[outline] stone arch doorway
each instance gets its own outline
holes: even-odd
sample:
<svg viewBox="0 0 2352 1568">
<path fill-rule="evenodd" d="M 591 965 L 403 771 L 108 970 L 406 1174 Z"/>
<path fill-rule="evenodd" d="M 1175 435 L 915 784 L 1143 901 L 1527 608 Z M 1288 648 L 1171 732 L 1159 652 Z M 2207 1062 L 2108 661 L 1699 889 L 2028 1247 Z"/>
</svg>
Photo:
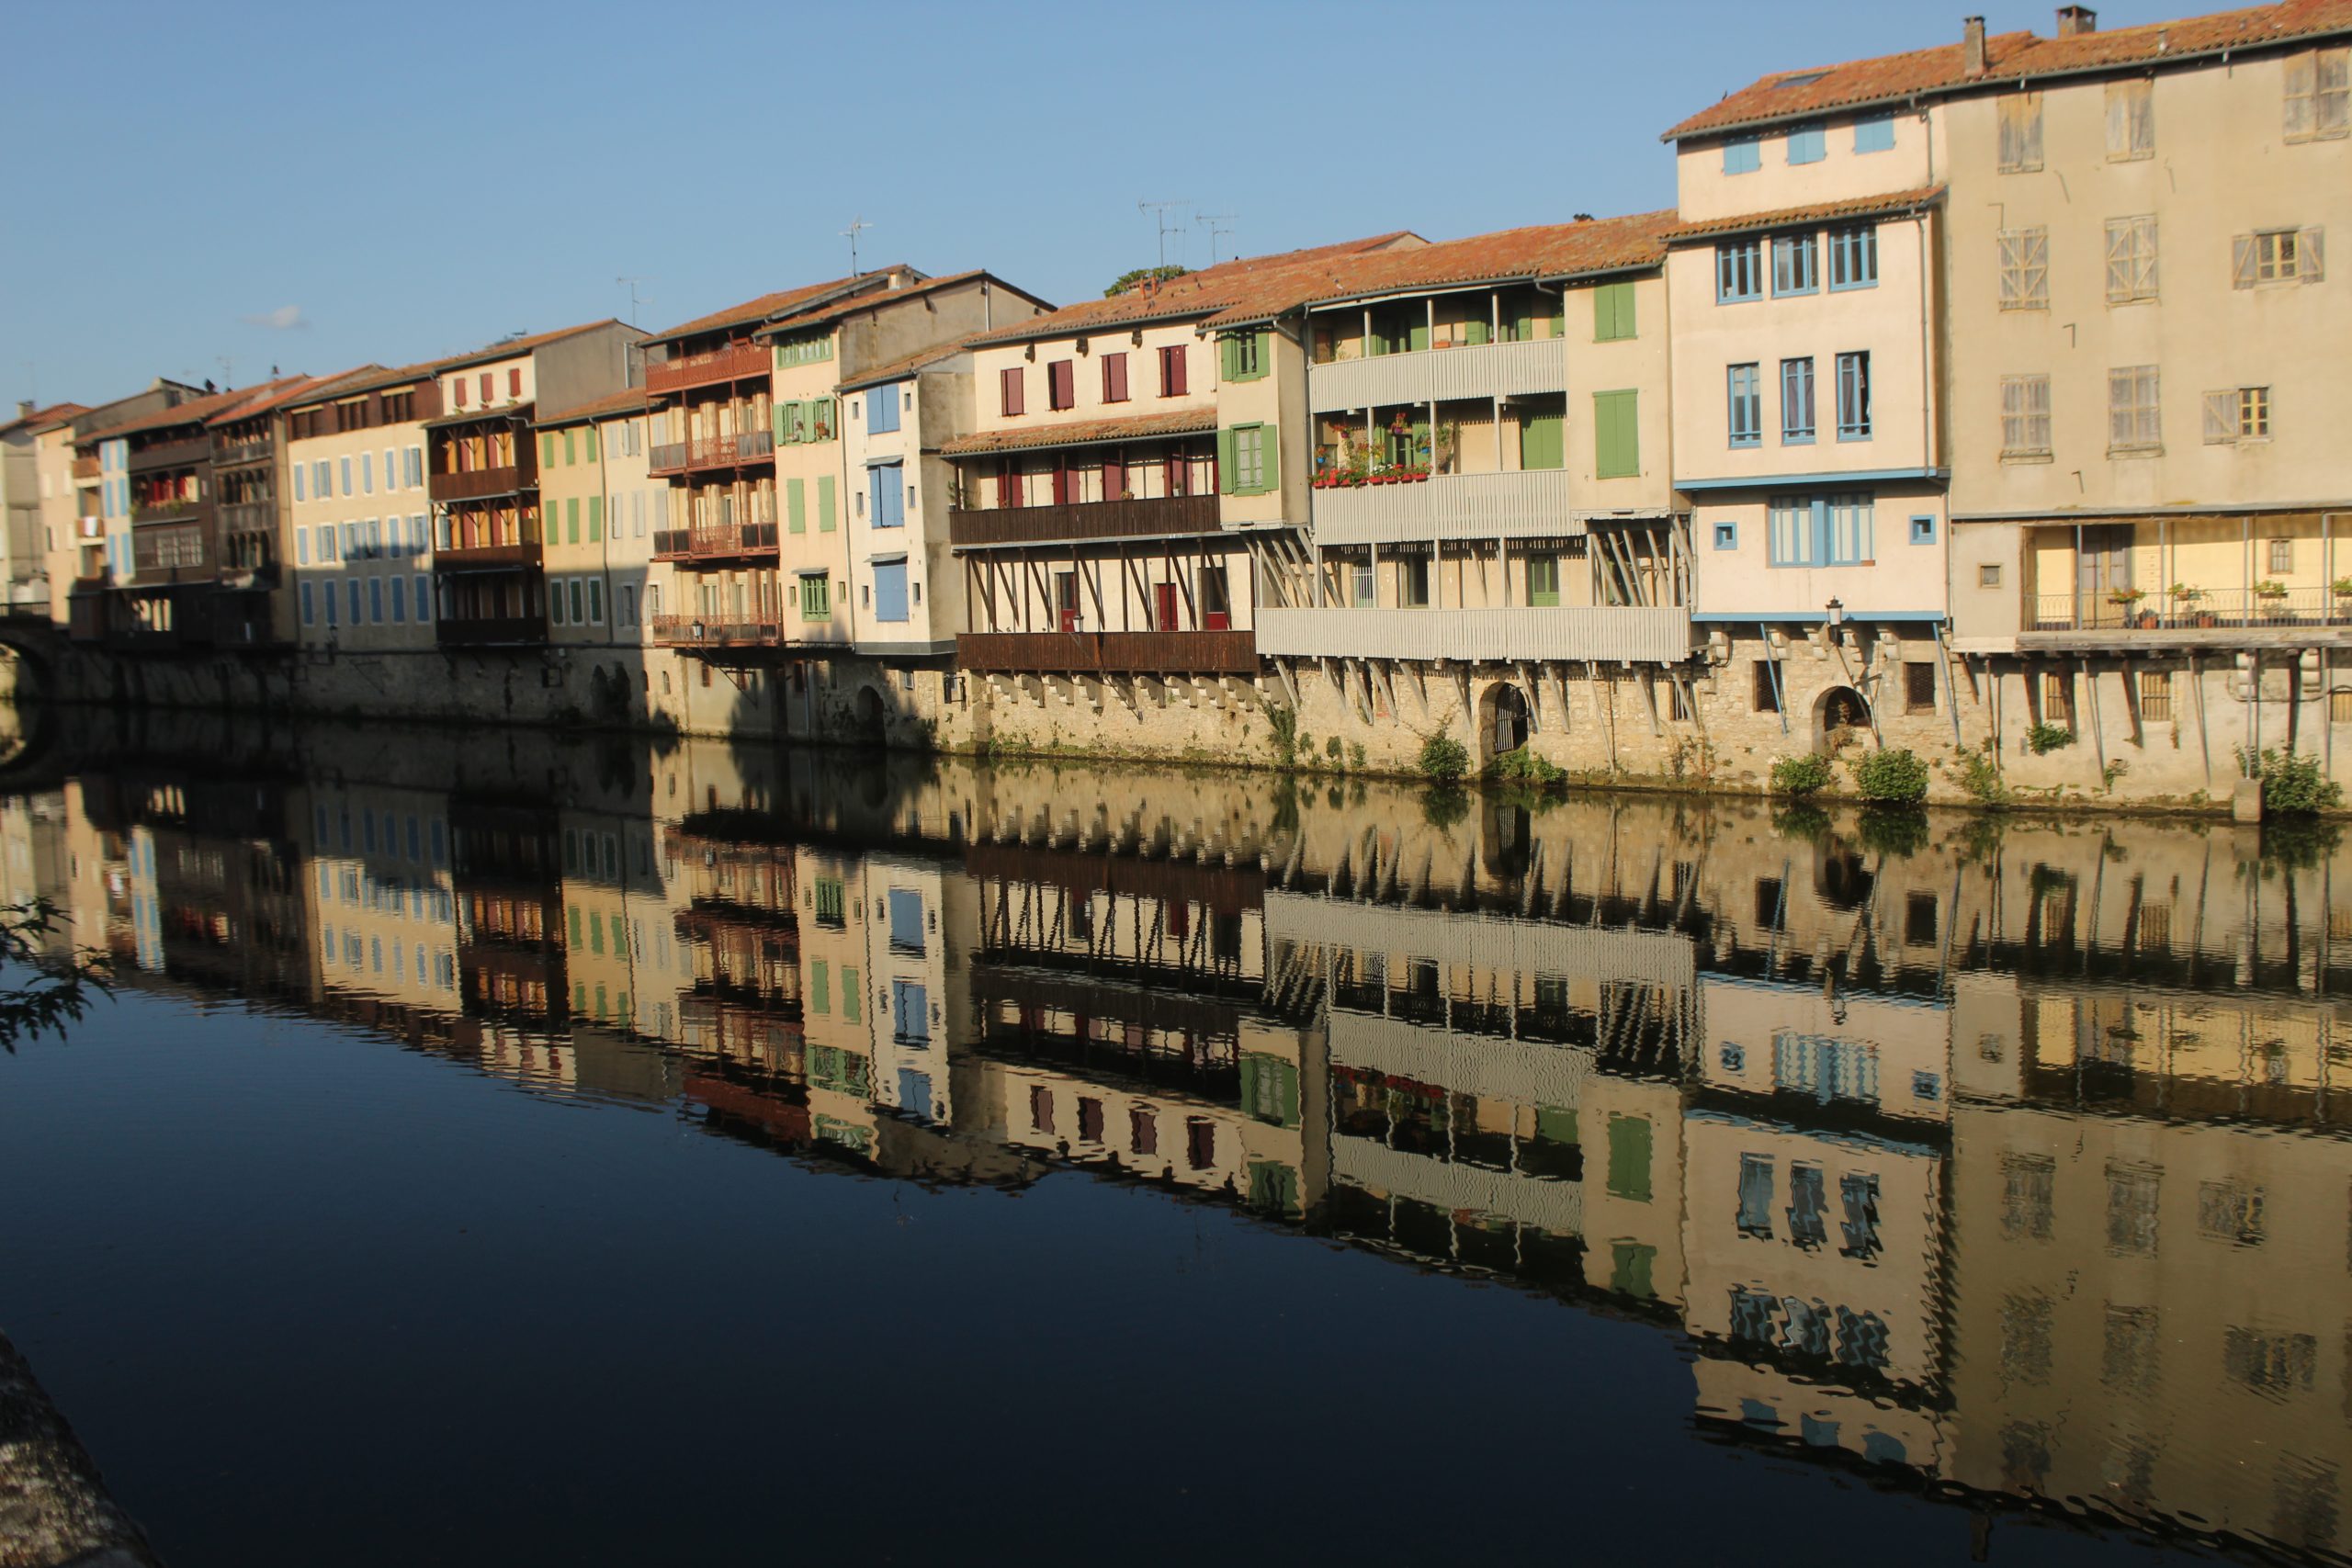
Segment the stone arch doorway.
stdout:
<svg viewBox="0 0 2352 1568">
<path fill-rule="evenodd" d="M 1830 752 L 1849 741 L 1866 738 L 1871 727 L 1870 705 L 1862 694 L 1852 687 L 1841 685 L 1826 689 L 1815 700 L 1813 737 L 1815 750 Z"/>
<path fill-rule="evenodd" d="M 1491 686 L 1481 701 L 1479 729 L 1481 763 L 1492 762 L 1498 757 L 1524 746 L 1532 731 L 1532 714 L 1526 698 L 1514 684 L 1505 682 Z"/>
</svg>

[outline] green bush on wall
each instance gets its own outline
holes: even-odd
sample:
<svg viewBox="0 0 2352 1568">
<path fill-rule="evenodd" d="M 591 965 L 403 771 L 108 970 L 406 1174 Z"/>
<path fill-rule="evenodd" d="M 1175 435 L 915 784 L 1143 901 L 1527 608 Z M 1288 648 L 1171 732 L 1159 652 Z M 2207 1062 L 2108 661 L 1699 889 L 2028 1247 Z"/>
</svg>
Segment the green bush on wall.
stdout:
<svg viewBox="0 0 2352 1568">
<path fill-rule="evenodd" d="M 1923 800 L 1928 791 L 1928 769 L 1927 762 L 1906 749 L 1888 749 L 1866 753 L 1852 765 L 1858 791 L 1868 800 L 1884 803 L 1907 804 Z"/>
<path fill-rule="evenodd" d="M 1829 758 L 1815 753 L 1774 759 L 1770 780 L 1773 793 L 1799 798 L 1812 795 L 1827 786 L 1833 781 Z"/>
<path fill-rule="evenodd" d="M 1425 778 L 1442 784 L 1449 784 L 1461 780 L 1469 771 L 1469 754 L 1463 743 L 1447 736 L 1434 735 L 1425 739 L 1417 760 L 1417 767 Z"/>
</svg>

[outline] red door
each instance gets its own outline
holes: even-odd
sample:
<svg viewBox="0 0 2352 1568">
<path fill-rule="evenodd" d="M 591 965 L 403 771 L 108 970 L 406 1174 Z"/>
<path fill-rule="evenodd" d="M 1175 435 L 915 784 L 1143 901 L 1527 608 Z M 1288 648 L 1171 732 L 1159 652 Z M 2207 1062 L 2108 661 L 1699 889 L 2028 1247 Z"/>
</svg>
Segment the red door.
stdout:
<svg viewBox="0 0 2352 1568">
<path fill-rule="evenodd" d="M 1153 625 L 1155 630 L 1170 631 L 1178 629 L 1177 606 L 1177 587 L 1171 581 L 1156 584 L 1156 605 Z"/>
<path fill-rule="evenodd" d="M 1056 576 L 1057 617 L 1059 629 L 1067 634 L 1078 631 L 1080 615 L 1077 581 L 1074 572 L 1061 572 Z"/>
</svg>

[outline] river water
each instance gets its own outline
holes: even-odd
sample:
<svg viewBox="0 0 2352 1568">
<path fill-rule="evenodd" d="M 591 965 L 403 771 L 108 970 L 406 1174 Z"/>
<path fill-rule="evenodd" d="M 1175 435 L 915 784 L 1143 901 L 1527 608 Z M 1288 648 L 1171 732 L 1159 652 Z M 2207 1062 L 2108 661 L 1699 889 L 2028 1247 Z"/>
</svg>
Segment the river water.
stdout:
<svg viewBox="0 0 2352 1568">
<path fill-rule="evenodd" d="M 49 897 L 114 987 L 67 1032 L 0 1055 L 1 1325 L 119 1506 L 166 1564 L 877 1561 L 1425 1562 L 1479 1554 L 1620 1562 L 2343 1561 L 2352 1547 L 2352 874 L 2331 835 L 2126 820 L 1885 817 L 1632 795 L 1517 803 L 1351 781 L 856 758 L 726 745 L 51 716 L 0 778 L 0 857 L 10 898 Z"/>
</svg>

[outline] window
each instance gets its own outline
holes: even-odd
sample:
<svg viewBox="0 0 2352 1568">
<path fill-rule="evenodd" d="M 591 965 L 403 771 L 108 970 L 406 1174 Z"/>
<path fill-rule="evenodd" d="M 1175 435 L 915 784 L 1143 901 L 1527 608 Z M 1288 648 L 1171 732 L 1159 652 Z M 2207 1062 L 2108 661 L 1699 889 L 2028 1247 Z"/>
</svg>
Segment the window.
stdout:
<svg viewBox="0 0 2352 1568">
<path fill-rule="evenodd" d="M 384 619 L 383 579 L 371 575 L 368 580 L 368 594 L 370 622 L 380 625 Z"/>
<path fill-rule="evenodd" d="M 1594 342 L 1632 340 L 1636 337 L 1634 285 L 1630 280 L 1601 284 L 1593 290 L 1594 314 Z"/>
<path fill-rule="evenodd" d="M 874 569 L 874 603 L 877 622 L 904 623 L 910 619 L 907 561 L 876 563 Z"/>
<path fill-rule="evenodd" d="M 2292 538 L 2278 537 L 2267 540 L 2267 572 L 2274 576 L 2280 576 L 2293 572 L 2294 568 L 2294 554 Z"/>
<path fill-rule="evenodd" d="M 353 458 L 346 455 L 340 461 L 341 494 L 345 497 L 349 497 L 354 493 L 353 472 Z"/>
<path fill-rule="evenodd" d="M 413 446 L 405 449 L 403 456 L 403 476 L 405 484 L 410 488 L 420 488 L 424 485 L 423 449 L 421 446 Z"/>
<path fill-rule="evenodd" d="M 1638 437 L 1638 389 L 1616 389 L 1593 393 L 1597 479 L 1633 477 L 1641 473 Z"/>
<path fill-rule="evenodd" d="M 1227 433 L 1229 457 L 1226 459 L 1229 474 L 1228 484 L 1232 494 L 1261 493 L 1273 487 L 1269 479 L 1268 447 L 1265 425 L 1237 426 Z"/>
<path fill-rule="evenodd" d="M 406 579 L 396 576 L 390 580 L 390 621 L 395 624 L 405 624 L 407 619 L 406 600 Z"/>
<path fill-rule="evenodd" d="M 2052 1236 L 2055 1163 L 2052 1156 L 2038 1155 L 2004 1155 L 1999 1158 L 2004 1188 L 2000 1230 L 2009 1239 L 2050 1240 Z"/>
<path fill-rule="evenodd" d="M 830 591 L 830 579 L 822 575 L 804 575 L 799 580 L 800 608 L 802 619 L 807 622 L 823 622 L 831 619 Z"/>
<path fill-rule="evenodd" d="M 2041 97 L 2039 93 L 2018 93 L 2000 99 L 1998 106 L 1998 169 L 2000 173 L 2037 172 L 2043 168 Z"/>
<path fill-rule="evenodd" d="M 1738 524 L 1733 520 L 1718 520 L 1713 524 L 1712 536 L 1714 548 L 1718 550 L 1736 550 L 1738 547 Z"/>
<path fill-rule="evenodd" d="M 1160 347 L 1158 352 L 1160 396 L 1170 397 L 1185 395 L 1188 390 L 1186 350 L 1182 344 L 1172 344 Z"/>
<path fill-rule="evenodd" d="M 866 428 L 870 434 L 896 432 L 901 428 L 899 392 L 896 383 L 869 389 L 865 397 Z"/>
<path fill-rule="evenodd" d="M 1723 147 L 1723 174 L 1736 175 L 1756 172 L 1760 168 L 1760 142 L 1755 136 L 1742 136 L 1726 141 Z"/>
<path fill-rule="evenodd" d="M 2288 57 L 2284 73 L 2284 138 L 2289 143 L 2345 137 L 2352 128 L 2352 45 L 2319 49 Z"/>
<path fill-rule="evenodd" d="M 1781 360 L 1781 441 L 1785 444 L 1810 444 L 1815 440 L 1815 431 L 1814 360 L 1810 356 Z"/>
<path fill-rule="evenodd" d="M 1526 563 L 1526 585 L 1528 604 L 1534 607 L 1555 607 L 1559 604 L 1560 560 L 1556 555 L 1531 555 Z"/>
<path fill-rule="evenodd" d="M 1024 372 L 1020 367 L 1013 367 L 1001 370 L 1000 377 L 1001 413 L 1006 416 L 1016 416 L 1024 412 L 1023 394 Z"/>
<path fill-rule="evenodd" d="M 1783 707 L 1777 670 L 1770 658 L 1751 660 L 1751 705 L 1755 713 L 1780 713 Z M 1765 889 L 1768 884 L 1760 881 L 1758 886 L 1757 910 L 1758 922 L 1769 926 L 1778 923 L 1780 883 L 1776 880 L 1770 882 L 1772 902 L 1769 906 L 1765 900 Z"/>
<path fill-rule="evenodd" d="M 2121 304 L 2157 299 L 2156 221 L 2152 215 L 2109 220 L 2106 226 L 2106 294 L 2109 304 Z"/>
<path fill-rule="evenodd" d="M 1398 603 L 1402 607 L 1415 608 L 1427 607 L 1430 603 L 1430 559 L 1427 555 L 1415 553 L 1400 556 L 1398 562 Z"/>
<path fill-rule="evenodd" d="M 1938 532 L 1937 518 L 1930 514 L 1915 514 L 1910 517 L 1909 539 L 1914 546 L 1931 546 L 1936 542 Z"/>
<path fill-rule="evenodd" d="M 1979 589 L 1997 590 L 2002 584 L 2002 569 L 1999 563 L 1980 563 L 1977 573 Z"/>
<path fill-rule="evenodd" d="M 293 500 L 299 502 L 306 499 L 305 488 L 306 466 L 299 463 L 292 467 L 293 492 Z"/>
<path fill-rule="evenodd" d="M 1905 664 L 1905 710 L 1907 715 L 1932 715 L 1937 709 L 1937 670 L 1933 662 L 1911 661 Z M 1933 941 L 1933 896 L 1914 894 L 1915 900 L 1924 897 L 1928 899 L 1929 941 Z"/>
<path fill-rule="evenodd" d="M 2270 434 L 2270 389 L 2265 386 L 2221 389 L 2204 395 L 2203 441 L 2210 445 L 2230 445 L 2240 441 L 2267 439 Z"/>
<path fill-rule="evenodd" d="M 1786 160 L 1790 165 L 1804 164 L 1822 161 L 1826 155 L 1826 127 L 1816 124 L 1792 128 L 1786 134 Z"/>
<path fill-rule="evenodd" d="M 509 399 L 520 399 L 522 395 L 522 371 L 520 367 L 511 367 L 508 372 L 507 389 Z"/>
<path fill-rule="evenodd" d="M 1074 361 L 1063 360 L 1047 365 L 1048 379 L 1048 406 L 1051 411 L 1066 411 L 1074 407 L 1075 400 L 1074 388 L 1075 371 Z"/>
<path fill-rule="evenodd" d="M 605 618 L 603 593 L 604 582 L 601 576 L 590 576 L 585 581 L 587 609 L 587 623 L 592 626 L 603 626 Z"/>
<path fill-rule="evenodd" d="M 1718 302 L 1737 302 L 1762 298 L 1761 241 L 1751 238 L 1719 244 L 1716 250 Z"/>
<path fill-rule="evenodd" d="M 2046 375 L 2007 376 L 2001 378 L 2001 455 L 2004 459 L 2045 459 L 2051 455 L 2051 402 L 2050 378 Z"/>
<path fill-rule="evenodd" d="M 1834 291 L 1876 287 L 1878 280 L 1878 251 L 1875 227 L 1866 224 L 1829 231 L 1829 288 Z"/>
<path fill-rule="evenodd" d="M 1856 119 L 1854 126 L 1853 151 L 1857 153 L 1868 153 L 1892 150 L 1894 144 L 1894 121 L 1892 114 L 1883 114 Z"/>
<path fill-rule="evenodd" d="M 902 461 L 871 466 L 868 470 L 868 482 L 872 494 L 871 523 L 875 528 L 896 528 L 904 526 L 906 489 Z"/>
<path fill-rule="evenodd" d="M 1229 381 L 1261 378 L 1268 372 L 1269 333 L 1261 330 L 1227 334 L 1221 340 L 1224 355 L 1224 378 Z"/>
<path fill-rule="evenodd" d="M 1102 356 L 1102 400 L 1106 403 L 1125 402 L 1129 400 L 1127 375 L 1127 355 L 1123 352 L 1106 354 Z"/>
<path fill-rule="evenodd" d="M 2106 152 L 2109 161 L 2134 161 L 2153 156 L 2154 136 L 2152 81 L 2144 79 L 2109 83 L 2106 87 Z"/>
<path fill-rule="evenodd" d="M 2323 230 L 2313 229 L 2263 231 L 2236 237 L 2233 243 L 2233 287 L 2243 289 L 2267 284 L 2289 282 L 2320 282 L 2324 273 Z"/>
<path fill-rule="evenodd" d="M 1871 495 L 1858 492 L 1818 496 L 1775 496 L 1770 506 L 1770 564 L 1775 567 L 1812 567 L 1869 564 L 1873 558 L 1873 503 Z"/>
<path fill-rule="evenodd" d="M 2170 671 L 2142 671 L 2139 679 L 2139 696 L 2141 715 L 2143 722 L 2171 722 L 2173 716 L 2172 678 Z"/>
<path fill-rule="evenodd" d="M 311 560 L 311 532 L 306 528 L 299 528 L 295 531 L 298 560 L 298 565 L 309 565 Z M 299 468 L 295 471 L 300 473 Z"/>
<path fill-rule="evenodd" d="M 312 626 L 315 620 L 314 584 L 307 580 L 300 583 L 300 623 L 306 626 Z"/>
<path fill-rule="evenodd" d="M 1819 287 L 1817 234 L 1777 236 L 1772 243 L 1773 274 L 1773 294 L 1781 296 L 1815 293 Z"/>
<path fill-rule="evenodd" d="M 1728 367 L 1727 372 L 1727 419 L 1730 446 L 1753 446 L 1760 444 L 1760 367 L 1752 363 Z"/>
<path fill-rule="evenodd" d="M 2109 446 L 2110 453 L 2161 451 L 2159 369 L 2154 366 L 2142 366 L 2109 370 Z"/>
<path fill-rule="evenodd" d="M 356 626 L 362 623 L 362 582 L 357 577 L 350 577 L 345 581 L 347 615 L 350 623 Z"/>
<path fill-rule="evenodd" d="M 1872 433 L 1869 353 L 1850 352 L 1837 355 L 1837 386 L 1838 436 L 1839 441 L 1869 440 Z"/>
</svg>

